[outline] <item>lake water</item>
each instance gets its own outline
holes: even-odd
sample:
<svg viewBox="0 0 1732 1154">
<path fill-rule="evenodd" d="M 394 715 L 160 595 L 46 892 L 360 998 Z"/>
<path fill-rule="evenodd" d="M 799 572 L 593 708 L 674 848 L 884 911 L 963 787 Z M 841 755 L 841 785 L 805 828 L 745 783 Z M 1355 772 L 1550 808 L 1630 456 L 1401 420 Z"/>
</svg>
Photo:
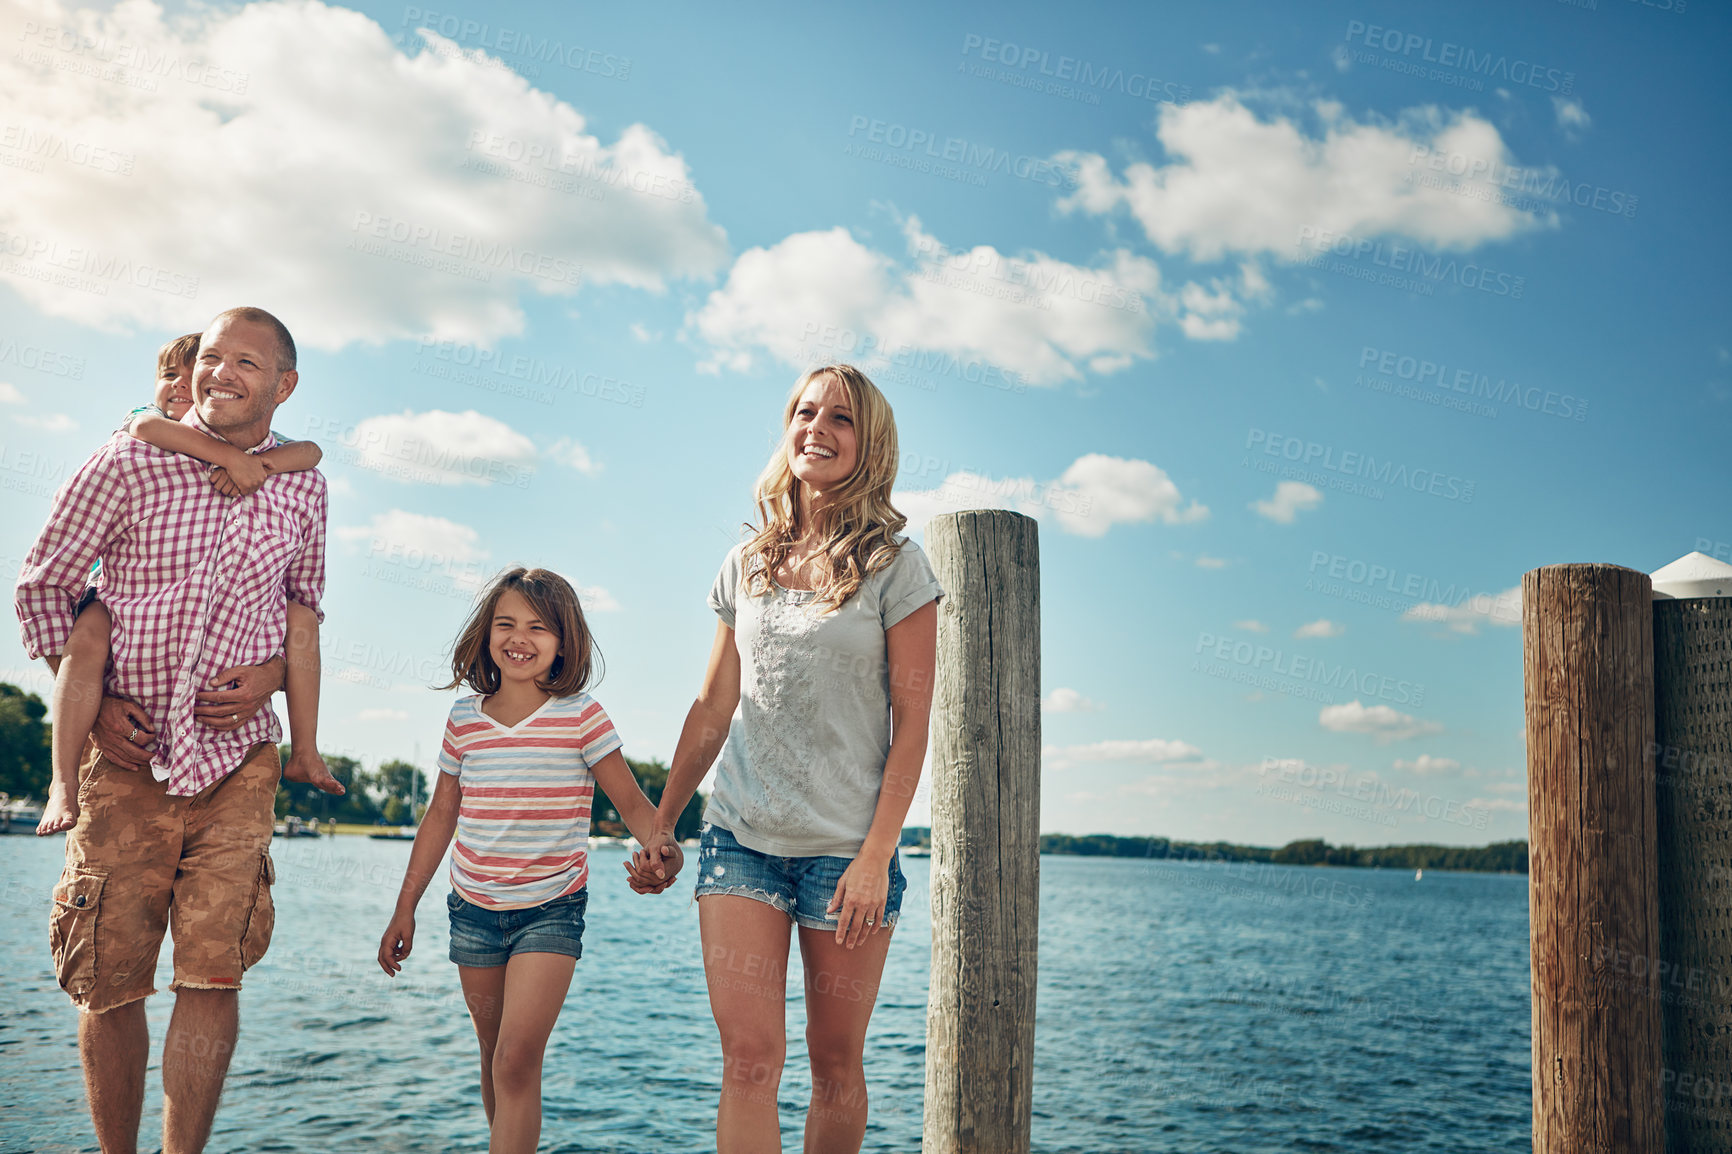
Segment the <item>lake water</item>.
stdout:
<svg viewBox="0 0 1732 1154">
<path fill-rule="evenodd" d="M 1313 869 L 1051 856 L 1043 858 L 1033 1147 L 1047 1152 L 1499 1152 L 1530 1149 L 1529 986 L 1526 878 L 1517 876 Z M 485 1151 L 487 1136 L 476 1083 L 476 1048 L 447 949 L 441 885 L 422 901 L 415 952 L 394 982 L 373 961 L 410 846 L 346 837 L 276 842 L 278 922 L 270 954 L 246 978 L 240 1042 L 209 1151 Z M 550 1045 L 544 1077 L 544 1151 L 711 1151 L 721 1054 L 707 1005 L 690 877 L 656 899 L 633 896 L 623 883 L 622 849 L 595 852 L 584 956 Z M 46 932 L 50 889 L 61 867 L 61 838 L 0 837 L 0 971 L 8 976 L 0 1020 L 0 1152 L 96 1150 L 84 1105 L 76 1047 L 76 1015 L 52 977 Z M 867 1046 L 872 1115 L 866 1150 L 906 1152 L 919 1149 L 930 928 L 927 860 L 904 859 L 910 884 Z M 781 1089 L 785 1149 L 798 1150 L 808 1084 L 798 965 L 791 965 L 788 1065 Z M 157 1051 L 172 1003 L 166 945 L 148 1014 Z M 160 1080 L 153 1057 L 142 1150 L 160 1134 Z"/>
</svg>

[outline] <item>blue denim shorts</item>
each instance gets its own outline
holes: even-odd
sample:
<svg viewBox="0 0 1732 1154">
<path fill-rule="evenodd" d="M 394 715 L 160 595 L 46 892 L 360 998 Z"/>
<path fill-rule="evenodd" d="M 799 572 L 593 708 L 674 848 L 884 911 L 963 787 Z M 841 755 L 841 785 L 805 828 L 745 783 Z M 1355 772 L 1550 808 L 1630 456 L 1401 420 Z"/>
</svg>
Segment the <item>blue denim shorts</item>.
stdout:
<svg viewBox="0 0 1732 1154">
<path fill-rule="evenodd" d="M 450 925 L 450 960 L 458 965 L 478 967 L 504 966 L 511 955 L 532 952 L 554 953 L 580 958 L 588 887 L 532 908 L 493 910 L 469 902 L 453 891 L 447 899 Z"/>
<path fill-rule="evenodd" d="M 842 875 L 854 859 L 836 856 L 781 857 L 763 854 L 740 844 L 728 829 L 706 823 L 700 831 L 699 865 L 693 900 L 712 894 L 741 896 L 764 902 L 790 915 L 801 927 L 836 930 L 838 915 L 826 911 Z M 899 867 L 899 855 L 893 854 L 889 867 L 889 884 L 883 928 L 892 928 L 897 921 L 906 881 Z"/>
</svg>

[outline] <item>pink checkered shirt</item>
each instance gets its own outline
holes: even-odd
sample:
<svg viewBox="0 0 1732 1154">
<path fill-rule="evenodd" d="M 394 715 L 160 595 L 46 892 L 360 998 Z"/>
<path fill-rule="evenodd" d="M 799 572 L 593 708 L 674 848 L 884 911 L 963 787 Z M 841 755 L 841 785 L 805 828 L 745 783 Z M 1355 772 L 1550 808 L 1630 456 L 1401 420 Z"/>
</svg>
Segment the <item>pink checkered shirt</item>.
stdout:
<svg viewBox="0 0 1732 1154">
<path fill-rule="evenodd" d="M 250 497 L 225 498 L 208 482 L 206 463 L 149 445 L 122 432 L 114 435 L 56 494 L 46 526 L 24 562 L 15 596 L 23 643 L 31 658 L 62 653 L 94 561 L 101 557 L 100 598 L 114 619 L 106 693 L 133 699 L 148 711 L 157 736 L 151 771 L 175 795 L 192 796 L 240 766 L 248 747 L 281 740 L 282 728 L 269 703 L 236 731 L 216 731 L 194 720 L 195 697 L 218 672 L 237 666 L 262 664 L 285 649 L 287 598 L 318 611 L 323 588 L 327 498 L 325 479 L 317 470 L 272 475 Z M 269 435 L 254 451 L 276 447 Z M 193 415 L 186 422 L 208 432 Z"/>
</svg>

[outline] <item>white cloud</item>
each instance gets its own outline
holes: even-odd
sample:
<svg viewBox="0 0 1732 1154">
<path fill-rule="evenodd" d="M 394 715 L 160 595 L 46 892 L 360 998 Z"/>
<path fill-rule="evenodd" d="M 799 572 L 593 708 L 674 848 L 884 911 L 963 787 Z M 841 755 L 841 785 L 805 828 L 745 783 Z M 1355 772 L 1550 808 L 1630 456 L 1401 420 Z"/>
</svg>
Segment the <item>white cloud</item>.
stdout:
<svg viewBox="0 0 1732 1154">
<path fill-rule="evenodd" d="M 1235 628 L 1245 631 L 1257 633 L 1265 633 L 1269 632 L 1269 626 L 1255 619 L 1245 619 L 1233 623 Z"/>
<path fill-rule="evenodd" d="M 934 515 L 967 509 L 1000 508 L 1015 510 L 1038 519 L 1055 518 L 1063 530 L 1080 536 L 1101 537 L 1115 524 L 1160 522 L 1171 526 L 1206 520 L 1209 510 L 1192 499 L 1187 505 L 1175 483 L 1158 467 L 1146 461 L 1089 454 L 1075 460 L 1058 479 L 1042 483 L 1030 477 L 996 479 L 970 471 L 952 472 L 934 489 L 894 492 L 893 503 L 909 518 L 910 528 L 917 530 Z"/>
<path fill-rule="evenodd" d="M 1278 482 L 1272 498 L 1252 502 L 1248 507 L 1267 519 L 1283 524 L 1292 524 L 1298 512 L 1314 509 L 1322 503 L 1323 495 L 1318 489 L 1304 482 L 1284 480 Z"/>
<path fill-rule="evenodd" d="M 1089 699 L 1074 689 L 1063 687 L 1053 689 L 1042 702 L 1044 710 L 1056 713 L 1093 712 L 1102 711 L 1105 707 Z"/>
<path fill-rule="evenodd" d="M 359 711 L 356 716 L 359 721 L 407 721 L 410 715 L 404 710 L 384 708 L 367 708 Z"/>
<path fill-rule="evenodd" d="M 594 461 L 587 449 L 573 438 L 563 437 L 547 449 L 547 455 L 586 476 L 597 476 L 604 467 L 598 462 Z"/>
<path fill-rule="evenodd" d="M 1125 206 L 1158 248 L 1204 260 L 1263 253 L 1287 262 L 1309 255 L 1298 243 L 1302 235 L 1397 236 L 1439 249 L 1468 249 L 1540 226 L 1542 220 L 1502 203 L 1491 175 L 1423 181 L 1432 172 L 1414 156 L 1459 155 L 1484 161 L 1489 173 L 1513 160 L 1496 127 L 1471 112 L 1448 114 L 1433 104 L 1405 110 L 1394 123 L 1355 121 L 1331 101 L 1312 104 L 1322 133 L 1314 136 L 1285 115 L 1261 119 L 1230 90 L 1214 99 L 1162 107 L 1156 135 L 1170 160 L 1167 164 L 1132 163 L 1116 178 L 1107 160 L 1096 153 L 1062 152 L 1057 159 L 1074 166 L 1079 187 L 1059 203 L 1062 210 L 1104 214 Z"/>
<path fill-rule="evenodd" d="M 1163 739 L 1129 739 L 1125 740 L 1107 740 L 1088 744 L 1063 747 L 1047 747 L 1043 752 L 1043 759 L 1049 759 L 1057 767 L 1069 766 L 1079 762 L 1122 761 L 1163 763 L 1168 762 L 1188 762 L 1201 757 L 1201 750 L 1187 742 Z"/>
<path fill-rule="evenodd" d="M 1413 760 L 1395 759 L 1392 764 L 1395 769 L 1409 771 L 1420 775 L 1448 773 L 1460 768 L 1460 762 L 1453 759 L 1422 754 Z"/>
<path fill-rule="evenodd" d="M 1504 627 L 1519 627 L 1522 619 L 1521 588 L 1518 584 L 1496 594 L 1476 594 L 1452 606 L 1439 603 L 1418 603 L 1402 613 L 1402 620 L 1443 624 L 1452 632 L 1473 635 L 1485 624 Z"/>
<path fill-rule="evenodd" d="M 619 602 L 606 588 L 599 586 L 577 586 L 576 591 L 585 612 L 612 612 L 619 611 L 621 607 Z"/>
<path fill-rule="evenodd" d="M 713 350 L 703 369 L 751 370 L 762 352 L 794 368 L 844 358 L 873 370 L 893 360 L 915 372 L 977 380 L 985 365 L 1009 372 L 1008 387 L 1049 385 L 1081 379 L 1085 371 L 1112 373 L 1155 355 L 1152 338 L 1158 322 L 1174 323 L 1195 339 L 1228 339 L 1238 332 L 1239 296 L 1254 296 L 1257 286 L 1252 273 L 1167 291 L 1155 262 L 1120 247 L 1085 267 L 1033 251 L 1015 257 L 986 244 L 952 252 L 910 217 L 903 221 L 907 263 L 865 246 L 842 228 L 801 233 L 739 255 L 725 281 L 686 322 Z"/>
<path fill-rule="evenodd" d="M 9 170 L 0 224 L 49 276 L 18 274 L 3 279 L 44 313 L 106 328 L 189 328 L 231 301 L 261 304 L 280 314 L 303 344 L 324 349 L 419 335 L 487 343 L 524 329 L 524 298 L 572 295 L 579 281 L 660 291 L 670 279 L 709 277 L 727 260 L 726 234 L 710 220 L 683 158 L 644 124 L 626 124 L 610 144 L 596 137 L 580 112 L 494 61 L 423 31 L 424 50 L 407 56 L 380 25 L 358 12 L 304 0 L 191 10 L 170 18 L 154 3 L 123 3 L 105 12 L 72 9 L 55 0 L 0 0 L 0 25 L 49 29 L 0 57 L 8 123 L 42 145 L 43 171 Z M 126 52 L 143 84 L 122 86 L 105 77 L 107 56 L 65 49 L 86 41 Z M 104 158 L 77 166 L 71 156 Z"/>
<path fill-rule="evenodd" d="M 1211 569 L 1219 569 L 1224 568 L 1229 564 L 1225 559 L 1199 554 L 1195 560 L 1195 565 L 1200 568 Z"/>
<path fill-rule="evenodd" d="M 1561 97 L 1554 95 L 1552 101 L 1558 125 L 1569 139 L 1577 139 L 1593 122 L 1579 99 Z"/>
<path fill-rule="evenodd" d="M 1367 707 L 1357 699 L 1348 703 L 1323 707 L 1319 715 L 1319 721 L 1323 728 L 1336 732 L 1369 734 L 1374 736 L 1380 744 L 1443 731 L 1443 724 L 1432 721 L 1423 721 L 1382 704 Z"/>
<path fill-rule="evenodd" d="M 391 565 L 453 579 L 458 585 L 474 589 L 488 576 L 485 564 L 490 554 L 480 543 L 480 535 L 474 528 L 445 518 L 393 509 L 375 515 L 367 525 L 339 526 L 332 533 L 339 541 L 362 547 L 363 556 L 380 566 Z"/>
<path fill-rule="evenodd" d="M 15 386 L 9 383 L 0 382 L 0 404 L 8 404 L 15 405 L 27 403 L 23 393 Z"/>
<path fill-rule="evenodd" d="M 63 433 L 77 430 L 79 426 L 75 420 L 66 414 L 60 413 L 50 413 L 41 415 L 17 414 L 12 418 L 19 424 L 49 433 Z"/>
<path fill-rule="evenodd" d="M 1325 639 L 1340 636 L 1345 632 L 1345 626 L 1325 618 L 1304 624 L 1296 629 L 1293 636 L 1300 639 L 1315 638 Z"/>
<path fill-rule="evenodd" d="M 418 413 L 407 411 L 366 418 L 357 425 L 344 456 L 352 457 L 354 463 L 398 481 L 441 485 L 492 484 L 518 485 L 534 467 L 536 452 L 532 440 L 500 421 L 471 409 L 458 414 L 437 409 Z"/>
</svg>

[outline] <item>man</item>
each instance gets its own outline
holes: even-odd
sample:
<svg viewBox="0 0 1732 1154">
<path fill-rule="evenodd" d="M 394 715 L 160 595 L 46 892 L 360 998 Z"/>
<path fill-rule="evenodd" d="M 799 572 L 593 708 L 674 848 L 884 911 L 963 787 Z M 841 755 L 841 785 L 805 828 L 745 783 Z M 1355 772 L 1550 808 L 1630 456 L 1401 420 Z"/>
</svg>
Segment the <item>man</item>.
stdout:
<svg viewBox="0 0 1732 1154">
<path fill-rule="evenodd" d="M 55 889 L 50 938 L 60 982 L 81 1010 L 79 1041 L 93 1123 L 104 1154 L 135 1152 L 150 1044 L 144 1010 L 163 936 L 172 921 L 175 1004 L 163 1051 L 164 1154 L 203 1150 L 236 1038 L 241 975 L 266 952 L 274 922 L 269 851 L 282 729 L 268 702 L 284 680 L 288 598 L 318 612 L 324 577 L 326 482 L 316 470 L 273 475 L 249 498 L 226 498 L 209 483 L 204 464 L 117 433 L 56 493 L 49 519 L 22 568 L 16 598 L 25 648 L 56 669 L 94 561 L 101 558 L 100 596 L 112 616 L 112 658 L 91 750 L 80 770 L 78 823 L 67 835 L 65 869 Z M 271 417 L 297 386 L 294 342 L 279 320 L 263 310 L 239 307 L 220 314 L 201 336 L 188 423 L 254 453 L 275 447 Z M 334 793 L 341 788 L 327 773 L 314 783 Z"/>
</svg>

